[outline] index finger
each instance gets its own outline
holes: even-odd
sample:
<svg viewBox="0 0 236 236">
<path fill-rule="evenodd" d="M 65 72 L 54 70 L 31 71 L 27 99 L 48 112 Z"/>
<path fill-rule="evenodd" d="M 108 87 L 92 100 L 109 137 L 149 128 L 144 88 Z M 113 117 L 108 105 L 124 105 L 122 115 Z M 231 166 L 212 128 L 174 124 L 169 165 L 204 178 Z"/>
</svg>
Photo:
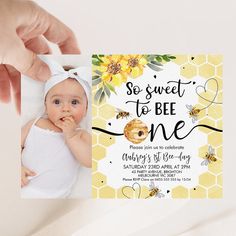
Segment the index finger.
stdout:
<svg viewBox="0 0 236 236">
<path fill-rule="evenodd" d="M 64 121 L 69 120 L 71 122 L 75 122 L 72 116 L 68 116 L 64 118 Z"/>
<path fill-rule="evenodd" d="M 76 38 L 72 30 L 63 23 L 57 19 L 57 18 L 52 15 L 48 13 L 48 17 L 49 23 L 48 27 L 44 34 L 45 38 L 51 42 L 52 42 L 58 45 L 60 49 L 63 54 L 80 54 L 80 50 L 78 46 Z"/>
</svg>

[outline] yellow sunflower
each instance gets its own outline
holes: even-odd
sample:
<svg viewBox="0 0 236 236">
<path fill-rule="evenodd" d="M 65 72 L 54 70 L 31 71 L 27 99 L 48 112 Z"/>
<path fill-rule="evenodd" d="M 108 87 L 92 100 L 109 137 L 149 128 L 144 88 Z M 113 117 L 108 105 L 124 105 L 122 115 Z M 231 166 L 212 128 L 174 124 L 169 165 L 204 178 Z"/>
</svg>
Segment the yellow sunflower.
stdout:
<svg viewBox="0 0 236 236">
<path fill-rule="evenodd" d="M 148 62 L 144 56 L 142 55 L 124 55 L 123 60 L 127 61 L 126 62 L 126 66 L 124 66 L 124 67 L 131 78 L 136 78 L 143 74 L 143 69 Z"/>
<path fill-rule="evenodd" d="M 102 57 L 102 61 L 103 61 L 98 68 L 98 70 L 102 72 L 102 77 L 101 75 L 102 80 L 110 83 L 114 85 L 115 86 L 120 86 L 122 83 L 127 81 L 127 77 L 126 68 L 122 67 L 125 66 L 121 63 L 122 61 L 122 56 L 120 55 L 108 55 L 110 56 L 106 56 Z"/>
</svg>

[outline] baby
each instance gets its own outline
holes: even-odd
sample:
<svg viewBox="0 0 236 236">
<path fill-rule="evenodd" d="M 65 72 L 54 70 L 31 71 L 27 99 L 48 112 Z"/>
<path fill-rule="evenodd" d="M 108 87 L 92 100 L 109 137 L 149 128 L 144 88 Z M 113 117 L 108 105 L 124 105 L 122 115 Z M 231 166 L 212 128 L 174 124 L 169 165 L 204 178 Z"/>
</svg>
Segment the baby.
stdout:
<svg viewBox="0 0 236 236">
<path fill-rule="evenodd" d="M 80 74 L 81 68 L 74 69 L 67 72 L 59 65 L 53 64 L 54 72 L 51 79 L 46 82 L 44 92 L 44 100 L 46 117 L 40 117 L 27 123 L 22 129 L 21 145 L 22 151 L 21 180 L 21 196 L 28 198 L 61 198 L 68 197 L 76 180 L 79 163 L 86 167 L 91 167 L 91 135 L 86 131 L 79 127 L 80 122 L 85 116 L 87 112 L 88 102 L 90 90 L 89 82 Z"/>
</svg>

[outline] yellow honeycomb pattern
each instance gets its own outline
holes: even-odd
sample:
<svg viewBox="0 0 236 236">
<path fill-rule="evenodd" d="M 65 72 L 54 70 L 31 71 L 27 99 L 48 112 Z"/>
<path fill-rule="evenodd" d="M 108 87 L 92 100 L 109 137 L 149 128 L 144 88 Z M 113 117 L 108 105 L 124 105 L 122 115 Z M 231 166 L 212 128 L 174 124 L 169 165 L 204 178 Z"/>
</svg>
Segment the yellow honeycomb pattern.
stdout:
<svg viewBox="0 0 236 236">
<path fill-rule="evenodd" d="M 180 185 L 170 190 L 170 194 L 172 198 L 222 198 L 223 194 L 222 188 L 223 184 L 222 171 L 223 167 L 222 152 L 222 133 L 216 132 L 199 126 L 200 131 L 207 135 L 208 143 L 205 145 L 199 148 L 199 158 L 203 159 L 207 152 L 210 144 L 214 148 L 217 160 L 216 162 L 211 162 L 208 166 L 208 171 L 200 175 L 198 185 L 190 189 Z M 106 148 L 116 143 L 115 137 L 95 130 L 93 130 L 92 143 L 93 141 L 92 152 L 93 159 L 92 190 L 92 198 L 146 198 L 150 192 L 146 186 L 140 186 L 140 189 L 131 187 L 124 190 L 125 186 L 115 189 L 108 185 L 106 176 L 98 171 L 99 161 L 106 157 Z M 180 75 L 191 80 L 196 76 L 200 76 L 206 79 L 215 78 L 218 83 L 218 92 L 215 102 L 222 103 L 222 90 L 223 86 L 222 77 L 222 55 L 175 55 L 177 59 L 171 60 L 180 67 Z M 92 104 L 92 116 L 93 114 L 92 126 L 106 129 L 109 125 L 107 121 L 116 115 L 114 108 L 104 101 L 102 104 Z M 212 126 L 222 130 L 222 104 L 213 104 L 209 108 L 202 110 L 199 114 L 198 119 L 198 123 Z M 198 104 L 195 104 L 197 108 L 201 109 L 205 107 L 210 103 L 204 99 L 210 100 L 214 97 L 216 89 L 215 84 L 209 82 L 207 85 L 207 91 L 202 92 L 198 100 Z M 93 86 L 93 98 L 99 86 Z M 96 70 L 95 66 L 92 70 Z M 125 190 L 125 197 L 123 193 Z"/>
<path fill-rule="evenodd" d="M 116 198 L 116 190 L 111 187 L 107 185 L 107 179 L 105 175 L 101 173 L 97 170 L 99 160 L 101 160 L 106 157 L 106 148 L 115 143 L 115 137 L 111 135 L 105 134 L 95 130 L 93 130 L 92 137 L 92 155 L 93 159 L 92 166 L 92 198 Z M 106 129 L 108 120 L 114 117 L 116 113 L 115 113 L 115 108 L 104 102 L 98 105 L 93 103 L 92 107 L 92 126 L 101 128 Z M 95 93 L 100 86 L 93 86 L 92 97 L 94 97 Z"/>
<path fill-rule="evenodd" d="M 208 151 L 209 144 L 215 149 L 217 161 L 215 162 L 211 162 L 208 166 L 208 171 L 199 176 L 199 185 L 192 189 L 188 189 L 182 186 L 178 186 L 172 189 L 172 198 L 222 198 L 223 194 L 222 185 L 223 185 L 222 174 L 223 165 L 222 158 L 222 134 L 199 126 L 199 130 L 207 135 L 208 139 L 208 143 L 205 145 L 199 148 L 199 158 L 203 158 Z M 223 87 L 222 76 L 222 55 L 176 55 L 174 62 L 180 66 L 180 74 L 187 79 L 192 79 L 196 76 L 200 76 L 206 79 L 215 78 L 218 83 L 218 93 L 216 99 L 217 102 L 222 102 L 222 92 Z M 214 104 L 199 113 L 199 124 L 204 124 L 215 127 L 219 129 L 223 129 L 222 120 L 223 115 L 222 112 L 222 104 Z M 214 83 L 207 83 L 207 92 L 203 91 L 200 95 L 209 100 L 213 100 L 216 89 Z M 198 104 L 195 104 L 197 108 L 201 109 L 209 104 L 209 102 L 199 97 Z"/>
</svg>

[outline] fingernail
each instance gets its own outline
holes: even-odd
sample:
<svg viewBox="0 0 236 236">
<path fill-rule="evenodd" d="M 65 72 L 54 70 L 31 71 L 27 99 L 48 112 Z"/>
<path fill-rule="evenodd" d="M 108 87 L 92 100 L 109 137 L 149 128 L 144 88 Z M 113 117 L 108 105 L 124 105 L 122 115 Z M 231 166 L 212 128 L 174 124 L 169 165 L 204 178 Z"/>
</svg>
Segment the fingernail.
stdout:
<svg viewBox="0 0 236 236">
<path fill-rule="evenodd" d="M 49 67 L 45 64 L 41 64 L 41 65 L 38 71 L 36 77 L 37 75 L 38 80 L 43 81 L 45 81 L 49 79 L 51 75 L 51 73 Z"/>
</svg>

